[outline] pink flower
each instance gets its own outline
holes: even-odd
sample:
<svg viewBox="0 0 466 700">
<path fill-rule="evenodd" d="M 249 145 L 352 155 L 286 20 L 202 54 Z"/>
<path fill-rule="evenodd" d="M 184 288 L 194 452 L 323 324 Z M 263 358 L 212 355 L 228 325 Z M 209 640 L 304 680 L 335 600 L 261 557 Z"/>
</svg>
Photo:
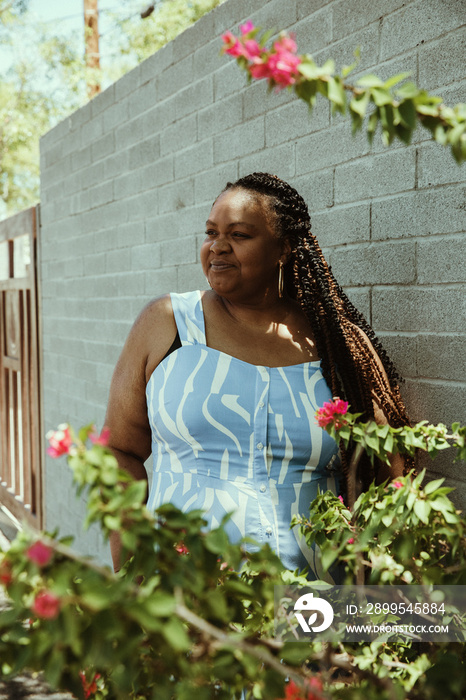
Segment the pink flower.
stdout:
<svg viewBox="0 0 466 700">
<path fill-rule="evenodd" d="M 402 488 L 403 486 L 402 482 L 401 482 L 397 480 L 397 481 L 392 482 L 392 485 L 397 489 Z"/>
<path fill-rule="evenodd" d="M 109 441 L 110 433 L 110 429 L 104 425 L 99 437 L 94 431 L 89 434 L 89 438 L 93 444 L 99 444 L 97 445 L 107 446 Z"/>
<path fill-rule="evenodd" d="M 294 35 L 288 36 L 290 35 L 282 35 L 273 45 L 276 52 L 280 53 L 280 52 L 284 51 L 292 53 L 296 53 L 297 47 L 296 43 L 294 40 Z"/>
<path fill-rule="evenodd" d="M 175 545 L 175 551 L 177 551 L 180 555 L 184 555 L 189 554 L 189 551 L 185 544 L 183 542 L 179 542 L 179 543 Z"/>
<path fill-rule="evenodd" d="M 30 546 L 26 552 L 26 557 L 31 561 L 35 563 L 40 567 L 46 566 L 50 561 L 52 557 L 53 553 L 53 549 L 49 547 L 40 541 L 38 541 Z"/>
<path fill-rule="evenodd" d="M 339 494 L 338 498 L 341 502 L 342 503 L 344 504 L 344 500 L 342 496 L 340 495 Z"/>
<path fill-rule="evenodd" d="M 252 61 L 256 58 L 261 56 L 262 52 L 262 49 L 256 40 L 252 39 L 249 39 L 244 42 L 243 46 L 244 46 L 243 54 L 248 60 Z"/>
<path fill-rule="evenodd" d="M 222 35 L 222 39 L 227 46 L 223 48 L 223 52 L 236 57 L 244 55 L 244 48 L 240 41 L 229 31 Z"/>
<path fill-rule="evenodd" d="M 91 680 L 88 681 L 86 678 L 86 675 L 84 671 L 80 671 L 79 675 L 82 683 L 85 700 L 87 700 L 93 696 L 97 691 L 97 680 L 101 677 L 99 673 L 94 674 Z"/>
<path fill-rule="evenodd" d="M 256 79 L 270 79 L 271 75 L 269 67 L 267 62 L 263 62 L 261 59 L 256 59 L 252 66 L 250 66 L 249 71 L 252 77 Z"/>
<path fill-rule="evenodd" d="M 13 579 L 10 562 L 4 557 L 0 563 L 0 583 L 7 588 L 9 586 Z"/>
<path fill-rule="evenodd" d="M 304 689 L 302 689 L 292 680 L 289 681 L 285 689 L 285 698 L 280 700 L 320 700 L 322 696 L 323 686 L 322 682 L 319 677 L 314 676 L 309 679 L 306 679 L 304 685 Z M 316 693 L 312 691 L 318 691 Z"/>
<path fill-rule="evenodd" d="M 292 54 L 288 51 L 281 51 L 277 53 L 271 54 L 268 60 L 268 65 L 272 79 L 279 85 L 285 87 L 294 84 L 299 74 L 297 68 L 301 62 L 301 58 Z"/>
<path fill-rule="evenodd" d="M 347 544 L 353 544 L 354 542 L 354 538 L 350 537 L 352 538 L 350 538 L 347 540 Z"/>
<path fill-rule="evenodd" d="M 254 26 L 252 22 L 250 20 L 245 23 L 246 24 L 240 25 L 240 29 L 241 33 L 243 36 L 247 34 L 248 34 L 254 30 Z"/>
<path fill-rule="evenodd" d="M 61 604 L 60 599 L 54 594 L 48 591 L 41 591 L 36 597 L 31 609 L 37 616 L 43 619 L 53 619 L 57 617 L 59 613 Z"/>
<path fill-rule="evenodd" d="M 342 415 L 346 413 L 348 409 L 348 402 L 342 400 L 337 397 L 332 401 L 325 402 L 323 406 L 316 411 L 316 419 L 320 427 L 324 428 L 331 423 L 334 423 L 336 428 L 340 427 L 344 422 L 340 422 L 337 417 L 338 415 Z"/>
<path fill-rule="evenodd" d="M 68 453 L 73 442 L 68 424 L 60 424 L 57 431 L 49 431 L 46 435 L 50 445 L 46 452 L 52 457 L 56 458 Z"/>
</svg>

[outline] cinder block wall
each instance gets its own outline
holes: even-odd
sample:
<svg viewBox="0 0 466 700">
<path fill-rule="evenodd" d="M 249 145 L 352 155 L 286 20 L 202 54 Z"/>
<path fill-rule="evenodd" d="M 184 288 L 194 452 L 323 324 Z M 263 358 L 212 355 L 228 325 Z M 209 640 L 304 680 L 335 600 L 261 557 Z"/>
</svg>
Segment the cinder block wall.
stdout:
<svg viewBox="0 0 466 700">
<path fill-rule="evenodd" d="M 403 390 L 413 418 L 440 421 L 465 420 L 465 314 L 465 167 L 457 167 L 448 150 L 432 143 L 422 128 L 417 129 L 412 145 L 384 148 L 378 136 L 370 147 L 364 135 L 351 136 L 349 119 L 331 116 L 327 102 L 320 102 L 310 120 L 306 106 L 286 92 L 268 95 L 264 83 L 248 84 L 232 58 L 219 56 L 221 33 L 250 18 L 257 25 L 295 31 L 300 52 L 311 52 L 320 64 L 332 56 L 339 66 L 353 62 L 353 51 L 360 46 L 360 62 L 354 76 L 373 71 L 384 78 L 406 70 L 421 87 L 441 94 L 448 104 L 466 100 L 464 3 L 460 0 L 229 0 L 47 134 L 41 141 L 41 269 L 42 287 L 44 411 L 46 430 L 66 420 L 78 427 L 93 420 L 102 425 L 113 366 L 132 322 L 145 303 L 161 293 L 206 287 L 197 259 L 204 225 L 211 203 L 228 180 L 258 169 L 273 172 L 297 186 L 309 203 L 314 228 L 339 280 L 379 334 L 406 379 Z M 97 532 L 82 533 L 83 503 L 76 501 L 64 463 L 47 462 L 45 479 L 47 526 L 76 535 L 76 547 L 106 559 L 108 555 Z M 465 468 L 446 457 L 429 465 L 432 475 L 443 474 L 457 489 L 457 501 L 462 504 L 466 489 Z"/>
</svg>

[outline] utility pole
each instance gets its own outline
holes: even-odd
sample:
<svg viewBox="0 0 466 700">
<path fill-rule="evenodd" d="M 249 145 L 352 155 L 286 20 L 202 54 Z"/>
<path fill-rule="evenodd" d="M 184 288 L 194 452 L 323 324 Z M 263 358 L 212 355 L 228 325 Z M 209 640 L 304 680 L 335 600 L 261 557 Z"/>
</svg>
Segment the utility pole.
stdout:
<svg viewBox="0 0 466 700">
<path fill-rule="evenodd" d="M 85 49 L 85 62 L 90 74 L 87 80 L 88 85 L 87 89 L 89 100 L 101 91 L 99 70 L 100 66 L 99 41 L 98 20 L 98 0 L 84 0 Z"/>
</svg>

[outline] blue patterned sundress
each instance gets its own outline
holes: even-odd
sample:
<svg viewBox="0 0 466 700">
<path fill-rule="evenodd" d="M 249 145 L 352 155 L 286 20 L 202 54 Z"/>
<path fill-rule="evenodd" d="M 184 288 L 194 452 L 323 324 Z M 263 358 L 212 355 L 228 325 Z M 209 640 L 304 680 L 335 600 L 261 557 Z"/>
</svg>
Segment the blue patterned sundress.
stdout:
<svg viewBox="0 0 466 700">
<path fill-rule="evenodd" d="M 205 325 L 200 291 L 172 295 L 171 301 L 182 346 L 170 354 L 156 367 L 149 380 L 146 391 L 148 413 L 152 434 L 153 469 L 148 506 L 152 510 L 164 503 L 171 502 L 183 511 L 199 508 L 204 510 L 210 528 L 217 527 L 226 513 L 233 513 L 225 528 L 233 543 L 247 535 L 260 543 L 269 543 L 287 568 L 293 570 L 309 567 L 309 578 L 323 576 L 318 555 L 306 546 L 297 529 L 289 529 L 293 514 L 308 515 L 310 502 L 315 498 L 318 488 L 336 492 L 339 464 L 337 443 L 315 423 L 315 410 L 332 397 L 318 361 L 283 367 L 253 365 L 206 346 Z"/>
</svg>

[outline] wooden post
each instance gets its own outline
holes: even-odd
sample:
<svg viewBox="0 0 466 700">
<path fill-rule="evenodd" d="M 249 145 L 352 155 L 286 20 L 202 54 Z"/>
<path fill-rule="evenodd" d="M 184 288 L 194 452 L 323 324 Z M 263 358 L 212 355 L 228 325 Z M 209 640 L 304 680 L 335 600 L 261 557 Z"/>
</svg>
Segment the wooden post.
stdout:
<svg viewBox="0 0 466 700">
<path fill-rule="evenodd" d="M 91 99 L 101 91 L 100 80 L 98 73 L 100 66 L 98 19 L 98 0 L 84 0 L 85 49 L 85 57 L 86 67 L 90 69 L 90 76 L 88 76 L 88 86 L 87 90 L 89 99 Z"/>
</svg>

